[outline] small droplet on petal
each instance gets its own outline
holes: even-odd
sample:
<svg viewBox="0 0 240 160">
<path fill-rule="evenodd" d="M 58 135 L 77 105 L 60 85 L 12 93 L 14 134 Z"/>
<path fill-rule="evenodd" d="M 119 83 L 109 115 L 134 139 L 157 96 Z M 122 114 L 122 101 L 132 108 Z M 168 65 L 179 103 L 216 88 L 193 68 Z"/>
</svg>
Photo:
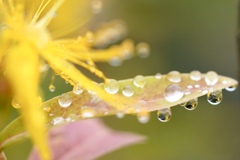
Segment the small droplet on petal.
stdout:
<svg viewBox="0 0 240 160">
<path fill-rule="evenodd" d="M 14 97 L 11 102 L 12 106 L 17 109 L 20 108 L 21 108 L 21 106 Z"/>
<path fill-rule="evenodd" d="M 193 71 L 189 73 L 191 74 L 189 76 L 191 77 L 189 78 L 195 81 L 197 81 L 201 80 L 201 72 L 197 71 Z"/>
<path fill-rule="evenodd" d="M 157 79 L 161 79 L 162 76 L 161 73 L 156 73 L 155 78 Z"/>
<path fill-rule="evenodd" d="M 145 76 L 144 78 L 142 75 L 139 75 L 135 77 L 133 83 L 134 81 L 134 85 L 137 87 L 142 88 L 145 86 L 146 82 Z"/>
<path fill-rule="evenodd" d="M 177 83 L 181 81 L 181 74 L 177 71 L 172 71 L 167 74 L 167 79 L 171 82 Z"/>
<path fill-rule="evenodd" d="M 171 118 L 172 114 L 170 109 L 168 108 L 163 108 L 165 109 L 158 110 L 157 115 L 158 120 L 162 122 L 168 122 Z"/>
<path fill-rule="evenodd" d="M 72 102 L 72 98 L 69 94 L 65 93 L 65 94 L 60 95 L 58 99 L 58 102 L 60 106 L 66 108 L 70 106 Z"/>
<path fill-rule="evenodd" d="M 198 103 L 198 101 L 196 97 L 195 99 L 193 99 L 187 102 L 182 104 L 183 107 L 185 107 L 185 109 L 189 110 L 193 110 L 197 107 Z"/>
<path fill-rule="evenodd" d="M 116 117 L 120 119 L 124 117 L 126 115 L 122 112 L 117 112 L 116 115 Z"/>
<path fill-rule="evenodd" d="M 122 59 L 121 59 L 118 57 L 113 57 L 109 60 L 109 64 L 116 67 L 121 65 L 122 63 Z"/>
<path fill-rule="evenodd" d="M 231 92 L 236 90 L 238 86 L 238 84 L 235 84 L 235 85 L 225 88 L 226 90 Z"/>
<path fill-rule="evenodd" d="M 207 72 L 205 77 L 205 81 L 207 85 L 211 86 L 215 85 L 218 81 L 218 77 L 217 73 L 213 71 L 208 71 L 210 72 Z"/>
<path fill-rule="evenodd" d="M 49 90 L 50 92 L 54 92 L 55 91 L 55 87 L 52 83 L 50 86 L 49 84 Z"/>
<path fill-rule="evenodd" d="M 87 89 L 88 93 L 94 95 L 96 94 L 96 92 L 89 89 Z"/>
<path fill-rule="evenodd" d="M 52 123 L 55 127 L 55 125 L 59 125 L 64 124 L 65 121 L 63 117 L 57 117 L 52 120 Z"/>
<path fill-rule="evenodd" d="M 116 94 L 119 90 L 120 85 L 119 85 L 118 81 L 117 81 L 114 79 L 110 79 L 105 83 L 104 84 L 104 88 L 107 93 L 112 94 Z"/>
<path fill-rule="evenodd" d="M 148 44 L 144 42 L 140 42 L 142 43 L 139 43 L 136 47 L 137 52 L 139 57 L 142 58 L 147 58 L 149 56 L 150 52 L 150 48 Z"/>
<path fill-rule="evenodd" d="M 168 86 L 165 90 L 163 94 L 165 99 L 170 102 L 174 102 L 179 100 L 183 97 L 184 93 L 182 89 L 179 85 L 175 84 L 171 84 L 173 85 Z"/>
<path fill-rule="evenodd" d="M 228 81 L 224 80 L 223 79 L 222 84 L 226 85 L 227 83 L 228 85 Z"/>
<path fill-rule="evenodd" d="M 133 88 L 131 87 L 133 86 L 125 86 L 122 91 L 123 95 L 127 97 L 129 97 L 133 96 L 134 92 Z"/>
<path fill-rule="evenodd" d="M 145 111 L 143 111 L 138 113 L 137 114 L 137 118 L 140 123 L 144 124 L 148 122 L 149 122 L 150 118 L 150 116 L 149 112 Z"/>
<path fill-rule="evenodd" d="M 221 102 L 223 97 L 222 92 L 223 91 L 220 90 L 210 93 L 207 94 L 207 99 L 209 103 L 213 105 L 217 105 Z"/>
<path fill-rule="evenodd" d="M 77 95 L 81 95 L 79 94 L 83 93 L 84 90 L 82 86 L 78 84 L 76 84 L 73 88 L 73 93 Z"/>
<path fill-rule="evenodd" d="M 100 0 L 93 0 L 91 6 L 92 4 L 92 12 L 95 14 L 97 14 L 101 12 L 103 7 L 102 1 Z"/>
<path fill-rule="evenodd" d="M 88 108 L 85 108 L 84 110 L 83 108 L 81 112 L 82 118 L 90 118 L 94 117 L 95 113 L 92 109 Z"/>
</svg>

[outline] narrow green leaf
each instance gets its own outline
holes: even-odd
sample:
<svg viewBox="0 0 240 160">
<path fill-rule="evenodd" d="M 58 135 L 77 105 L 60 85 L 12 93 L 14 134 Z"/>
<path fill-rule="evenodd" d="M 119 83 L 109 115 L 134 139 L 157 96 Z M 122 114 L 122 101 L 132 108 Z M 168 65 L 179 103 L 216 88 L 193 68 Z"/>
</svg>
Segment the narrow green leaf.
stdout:
<svg viewBox="0 0 240 160">
<path fill-rule="evenodd" d="M 119 102 L 119 99 L 123 100 L 121 109 L 117 109 L 113 106 L 108 105 L 105 101 L 101 100 L 94 92 L 85 90 L 82 92 L 68 92 L 43 103 L 42 107 L 46 112 L 47 125 L 49 128 L 71 122 L 87 118 L 100 117 L 102 116 L 124 114 L 136 114 L 147 113 L 152 111 L 156 111 L 185 103 L 204 95 L 212 93 L 225 88 L 229 91 L 236 89 L 238 82 L 234 79 L 218 75 L 216 73 L 211 71 L 205 74 L 195 71 L 188 74 L 181 74 L 174 70 L 166 75 L 147 76 L 147 77 L 137 76 L 133 79 L 130 79 L 119 81 L 112 80 L 107 83 L 99 85 L 109 93 L 113 94 L 112 97 L 118 99 L 115 103 Z M 18 118 L 8 125 L 0 134 L 0 148 L 2 149 L 8 145 L 26 137 L 25 129 L 24 129 L 20 118 Z"/>
</svg>

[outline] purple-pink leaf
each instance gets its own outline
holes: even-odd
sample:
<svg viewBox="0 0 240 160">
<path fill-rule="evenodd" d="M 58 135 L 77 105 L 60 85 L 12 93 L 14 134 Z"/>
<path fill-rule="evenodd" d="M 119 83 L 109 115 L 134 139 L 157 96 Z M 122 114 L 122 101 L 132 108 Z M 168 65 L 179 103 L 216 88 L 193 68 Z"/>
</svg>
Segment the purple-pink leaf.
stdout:
<svg viewBox="0 0 240 160">
<path fill-rule="evenodd" d="M 86 160 L 95 159 L 114 150 L 118 149 L 122 147 L 141 142 L 146 138 L 144 136 L 138 135 L 132 133 L 120 132 L 115 131 L 108 128 L 98 119 L 90 119 L 88 120 L 84 120 L 76 122 L 63 126 L 58 127 L 51 130 L 49 136 L 49 141 L 52 151 L 53 156 L 53 160 L 59 160 L 82 159 Z M 32 160 L 41 160 L 35 148 L 28 159 Z"/>
</svg>

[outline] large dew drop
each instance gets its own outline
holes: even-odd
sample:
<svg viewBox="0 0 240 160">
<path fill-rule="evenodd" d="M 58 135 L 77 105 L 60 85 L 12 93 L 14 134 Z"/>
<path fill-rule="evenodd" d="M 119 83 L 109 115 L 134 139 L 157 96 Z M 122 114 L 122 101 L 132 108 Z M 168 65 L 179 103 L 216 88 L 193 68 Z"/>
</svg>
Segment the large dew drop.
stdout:
<svg viewBox="0 0 240 160">
<path fill-rule="evenodd" d="M 115 79 L 111 79 L 109 80 L 104 84 L 104 88 L 107 93 L 112 94 L 116 94 L 119 90 L 120 85 L 119 85 L 118 81 L 114 80 Z"/>
<path fill-rule="evenodd" d="M 129 97 L 133 96 L 134 92 L 133 88 L 131 87 L 133 86 L 125 86 L 122 91 L 123 95 L 127 97 Z"/>
<path fill-rule="evenodd" d="M 210 72 L 207 72 L 205 77 L 205 81 L 208 86 L 212 86 L 216 84 L 218 81 L 218 77 L 217 73 L 213 71 L 208 71 Z"/>
<path fill-rule="evenodd" d="M 201 73 L 198 71 L 193 71 L 189 73 L 191 74 L 189 76 L 191 77 L 189 78 L 195 81 L 197 81 L 201 80 Z"/>
<path fill-rule="evenodd" d="M 198 103 L 198 101 L 196 97 L 195 99 L 193 99 L 187 102 L 182 104 L 183 107 L 185 107 L 185 109 L 189 110 L 193 110 L 197 107 Z"/>
<path fill-rule="evenodd" d="M 158 120 L 162 122 L 168 122 L 171 118 L 172 114 L 170 109 L 168 108 L 163 108 L 165 109 L 158 110 L 157 115 Z"/>
<path fill-rule="evenodd" d="M 66 108 L 70 106 L 72 102 L 72 99 L 70 95 L 66 93 L 67 94 L 63 94 L 59 96 L 58 101 L 59 105 L 62 107 Z"/>
<path fill-rule="evenodd" d="M 78 84 L 74 86 L 73 91 L 74 94 L 78 95 L 82 93 L 83 93 L 84 90 L 83 87 L 82 87 Z"/>
<path fill-rule="evenodd" d="M 134 85 L 140 88 L 142 88 L 146 85 L 146 81 L 145 77 L 141 76 L 143 75 L 139 75 L 135 77 L 133 83 L 134 81 Z"/>
<path fill-rule="evenodd" d="M 221 102 L 223 97 L 222 92 L 223 91 L 220 90 L 207 94 L 207 99 L 209 103 L 213 105 L 217 105 Z"/>
<path fill-rule="evenodd" d="M 175 84 L 171 84 L 173 85 L 168 86 L 165 90 L 163 94 L 165 99 L 170 102 L 174 102 L 179 100 L 183 97 L 184 93 L 182 89 L 179 85 Z"/>
<path fill-rule="evenodd" d="M 167 79 L 171 82 L 177 83 L 181 81 L 181 76 L 180 72 L 176 71 L 172 71 L 167 74 Z"/>
</svg>

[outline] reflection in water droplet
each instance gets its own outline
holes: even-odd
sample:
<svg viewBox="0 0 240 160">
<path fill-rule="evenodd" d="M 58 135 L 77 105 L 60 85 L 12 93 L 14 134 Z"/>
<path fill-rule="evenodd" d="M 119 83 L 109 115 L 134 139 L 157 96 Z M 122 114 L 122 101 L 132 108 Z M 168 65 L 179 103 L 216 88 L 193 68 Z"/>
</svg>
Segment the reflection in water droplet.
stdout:
<svg viewBox="0 0 240 160">
<path fill-rule="evenodd" d="M 205 81 L 207 85 L 211 86 L 215 85 L 218 81 L 218 77 L 217 73 L 213 71 L 208 71 L 210 72 L 207 72 L 205 77 Z"/>
<path fill-rule="evenodd" d="M 92 12 L 95 14 L 97 14 L 101 12 L 103 7 L 102 1 L 100 0 L 93 0 L 91 6 L 92 4 Z"/>
<path fill-rule="evenodd" d="M 222 92 L 223 91 L 220 90 L 210 93 L 207 94 L 207 99 L 210 104 L 215 105 L 219 104 L 222 100 L 223 97 Z"/>
<path fill-rule="evenodd" d="M 133 88 L 130 86 L 125 86 L 122 91 L 122 92 L 124 96 L 129 97 L 133 96 L 134 92 Z"/>
<path fill-rule="evenodd" d="M 149 122 L 150 118 L 150 116 L 149 112 L 145 111 L 143 111 L 138 113 L 137 114 L 137 118 L 140 123 L 144 124 L 148 122 Z"/>
<path fill-rule="evenodd" d="M 105 83 L 104 84 L 104 88 L 107 93 L 112 94 L 116 94 L 119 90 L 120 85 L 119 85 L 118 81 L 117 81 L 114 79 L 110 79 Z"/>
<path fill-rule="evenodd" d="M 145 86 L 146 82 L 145 76 L 144 78 L 142 75 L 139 75 L 135 77 L 134 80 L 134 85 L 140 88 L 143 88 Z"/>
<path fill-rule="evenodd" d="M 168 86 L 165 90 L 163 94 L 165 99 L 170 102 L 174 102 L 179 100 L 183 97 L 184 93 L 182 89 L 179 85 L 175 84 L 171 84 L 173 85 Z"/>
<path fill-rule="evenodd" d="M 142 58 L 147 58 L 148 57 L 150 53 L 150 49 L 148 44 L 144 42 L 140 42 L 142 43 L 137 44 L 136 49 L 137 52 L 139 57 Z"/>
<path fill-rule="evenodd" d="M 172 114 L 170 109 L 168 108 L 163 108 L 165 109 L 158 110 L 157 115 L 158 120 L 162 122 L 168 122 L 171 118 Z"/>
<path fill-rule="evenodd" d="M 167 74 L 167 79 L 171 82 L 177 83 L 181 81 L 181 76 L 180 72 L 176 71 L 172 71 Z"/>
<path fill-rule="evenodd" d="M 198 71 L 193 71 L 189 73 L 191 74 L 189 76 L 191 77 L 189 78 L 195 81 L 197 81 L 201 80 L 201 73 Z"/>
<path fill-rule="evenodd" d="M 53 119 L 52 122 L 53 125 L 60 125 L 64 123 L 64 118 L 62 117 L 57 117 Z"/>
<path fill-rule="evenodd" d="M 81 92 L 82 94 L 84 90 L 83 87 L 82 87 L 78 84 L 74 86 L 73 89 L 73 93 L 77 95 L 81 94 Z"/>
<path fill-rule="evenodd" d="M 117 112 L 116 115 L 117 118 L 122 118 L 126 115 L 122 112 Z"/>
<path fill-rule="evenodd" d="M 63 94 L 59 96 L 58 101 L 58 102 L 60 106 L 65 108 L 70 106 L 72 102 L 72 99 L 70 95 L 66 93 L 67 94 Z"/>
<path fill-rule="evenodd" d="M 225 88 L 226 90 L 231 92 L 236 90 L 238 86 L 236 83 L 235 85 Z"/>
<path fill-rule="evenodd" d="M 20 108 L 21 108 L 21 106 L 14 97 L 11 102 L 12 106 L 17 109 Z"/>
<path fill-rule="evenodd" d="M 155 78 L 157 79 L 161 79 L 162 76 L 161 73 L 156 73 Z"/>
<path fill-rule="evenodd" d="M 197 107 L 198 103 L 198 101 L 196 97 L 195 99 L 193 99 L 185 103 L 181 104 L 184 108 L 185 106 L 185 109 L 189 110 L 193 110 Z"/>
<path fill-rule="evenodd" d="M 55 87 L 52 83 L 50 86 L 49 84 L 49 90 L 50 92 L 54 92 L 55 91 Z"/>
<path fill-rule="evenodd" d="M 200 88 L 200 84 L 195 84 L 194 87 L 196 88 Z"/>
</svg>

